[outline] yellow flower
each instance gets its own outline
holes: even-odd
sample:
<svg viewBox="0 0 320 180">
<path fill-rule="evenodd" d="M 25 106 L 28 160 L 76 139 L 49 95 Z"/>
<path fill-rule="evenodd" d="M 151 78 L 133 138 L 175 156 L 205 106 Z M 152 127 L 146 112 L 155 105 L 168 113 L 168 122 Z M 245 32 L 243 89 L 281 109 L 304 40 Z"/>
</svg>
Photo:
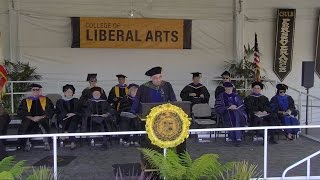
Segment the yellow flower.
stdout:
<svg viewBox="0 0 320 180">
<path fill-rule="evenodd" d="M 180 144 L 184 142 L 184 141 L 189 135 L 189 131 L 190 122 L 186 113 L 180 108 L 174 105 L 167 103 L 168 104 L 163 104 L 155 107 L 151 109 L 151 111 L 147 117 L 146 122 L 146 130 L 149 138 L 153 144 L 158 146 L 162 148 L 166 148 L 175 147 Z"/>
</svg>

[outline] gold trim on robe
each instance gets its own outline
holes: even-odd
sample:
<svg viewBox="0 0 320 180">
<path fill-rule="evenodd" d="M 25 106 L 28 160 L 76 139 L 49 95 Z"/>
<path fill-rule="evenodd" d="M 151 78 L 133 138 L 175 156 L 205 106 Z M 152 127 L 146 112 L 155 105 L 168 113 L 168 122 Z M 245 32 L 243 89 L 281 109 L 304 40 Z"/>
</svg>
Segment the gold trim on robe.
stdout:
<svg viewBox="0 0 320 180">
<path fill-rule="evenodd" d="M 46 97 L 44 96 L 40 96 L 39 98 L 41 106 L 43 111 L 45 111 L 46 107 Z M 28 98 L 26 100 L 28 112 L 32 111 L 31 110 L 33 100 Z"/>
</svg>

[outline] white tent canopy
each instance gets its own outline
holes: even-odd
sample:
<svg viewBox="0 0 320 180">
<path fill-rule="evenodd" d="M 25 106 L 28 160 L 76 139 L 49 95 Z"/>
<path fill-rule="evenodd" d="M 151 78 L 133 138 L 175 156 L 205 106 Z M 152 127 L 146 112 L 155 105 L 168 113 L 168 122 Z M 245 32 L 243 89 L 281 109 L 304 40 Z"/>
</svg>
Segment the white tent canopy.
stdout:
<svg viewBox="0 0 320 180">
<path fill-rule="evenodd" d="M 183 80 L 187 82 L 191 79 L 189 72 L 202 71 L 205 81 L 217 76 L 225 69 L 226 61 L 235 60 L 241 57 L 243 44 L 253 44 L 255 31 L 257 32 L 261 56 L 262 67 L 266 70 L 266 75 L 271 79 L 277 79 L 272 70 L 274 53 L 276 8 L 293 8 L 297 9 L 294 51 L 292 71 L 284 82 L 300 89 L 301 61 L 314 60 L 317 22 L 317 10 L 320 5 L 319 0 L 285 0 L 281 1 L 275 0 L 201 0 L 197 1 L 185 0 L 62 0 L 0 0 L 0 25 L 2 54 L 6 59 L 28 61 L 32 65 L 38 67 L 38 71 L 42 74 L 46 80 L 84 80 L 87 72 L 98 72 L 100 81 L 114 79 L 114 75 L 118 73 L 125 73 L 132 80 L 137 79 L 142 80 L 147 79 L 144 75 L 145 70 L 153 66 L 159 65 L 164 67 L 165 77 L 172 80 Z M 131 13 L 136 18 L 169 18 L 192 19 L 192 50 L 136 49 L 71 49 L 71 30 L 70 17 L 83 16 L 112 17 L 130 17 Z"/>
</svg>

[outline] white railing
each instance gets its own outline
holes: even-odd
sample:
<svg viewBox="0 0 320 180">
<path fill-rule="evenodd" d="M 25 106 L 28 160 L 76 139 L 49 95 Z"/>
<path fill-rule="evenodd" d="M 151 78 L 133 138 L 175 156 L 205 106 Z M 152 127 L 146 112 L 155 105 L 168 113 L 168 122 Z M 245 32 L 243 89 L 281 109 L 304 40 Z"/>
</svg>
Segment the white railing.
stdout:
<svg viewBox="0 0 320 180">
<path fill-rule="evenodd" d="M 285 178 L 286 177 L 286 173 L 290 170 L 299 165 L 305 162 L 306 160 L 307 162 L 307 179 L 309 180 L 310 178 L 310 168 L 311 164 L 310 163 L 310 159 L 320 154 L 320 151 L 318 151 L 309 156 L 301 160 L 290 166 L 286 169 L 285 170 L 282 175 L 282 178 Z"/>
<path fill-rule="evenodd" d="M 7 139 L 32 138 L 49 137 L 53 138 L 53 162 L 54 176 L 55 180 L 57 180 L 58 175 L 57 158 L 57 138 L 59 137 L 78 136 L 100 136 L 104 135 L 106 136 L 119 135 L 142 134 L 146 134 L 146 131 L 124 131 L 120 132 L 102 132 L 80 133 L 66 133 L 48 134 L 44 134 L 22 135 L 10 135 L 0 136 L 0 139 Z M 267 168 L 267 162 L 268 156 L 267 158 L 268 138 L 268 130 L 271 129 L 281 129 L 304 128 L 320 128 L 320 125 L 311 125 L 307 126 L 305 125 L 302 125 L 298 126 L 276 126 L 254 127 L 249 127 L 227 128 L 218 128 L 196 129 L 190 129 L 189 131 L 190 133 L 195 132 L 211 132 L 228 131 L 243 130 L 247 131 L 254 130 L 264 130 L 264 146 L 263 175 L 263 179 L 272 179 L 272 177 L 268 178 L 267 175 L 268 166 Z M 310 174 L 310 169 L 309 167 L 307 174 L 311 175 Z M 315 176 L 308 176 L 311 178 L 317 177 Z M 282 177 L 274 177 L 279 179 Z"/>
</svg>

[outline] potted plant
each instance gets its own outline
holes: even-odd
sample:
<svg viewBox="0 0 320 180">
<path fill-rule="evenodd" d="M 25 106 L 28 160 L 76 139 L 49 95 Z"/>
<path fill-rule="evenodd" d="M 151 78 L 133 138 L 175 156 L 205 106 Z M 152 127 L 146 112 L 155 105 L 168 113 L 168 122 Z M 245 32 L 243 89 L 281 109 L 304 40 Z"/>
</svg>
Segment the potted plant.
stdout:
<svg viewBox="0 0 320 180">
<path fill-rule="evenodd" d="M 17 62 L 12 62 L 8 60 L 5 60 L 4 65 L 7 71 L 9 81 L 28 81 L 39 80 L 43 77 L 41 75 L 37 74 L 36 69 L 38 68 L 30 66 L 31 65 L 27 62 L 23 62 L 19 61 Z M 13 92 L 27 92 L 29 89 L 29 85 L 32 83 L 15 83 L 13 87 Z M 3 100 L 4 102 L 5 107 L 9 113 L 11 110 L 11 98 L 9 95 L 5 95 Z M 21 94 L 17 94 L 13 96 L 14 108 L 16 110 L 23 95 Z M 10 86 L 8 83 L 7 88 L 7 92 L 9 91 L 10 93 Z"/>
<path fill-rule="evenodd" d="M 165 156 L 157 151 L 150 149 L 140 149 L 145 157 L 153 168 L 158 169 L 160 177 L 172 180 L 180 180 L 184 179 L 189 180 L 210 179 L 217 180 L 233 180 L 235 179 L 248 180 L 254 177 L 259 177 L 260 172 L 257 172 L 257 166 L 250 164 L 246 161 L 238 162 L 230 162 L 223 164 L 219 162 L 219 156 L 216 154 L 205 154 L 198 158 L 193 161 L 187 151 L 181 154 L 177 154 L 174 150 L 167 149 L 167 154 Z"/>
<path fill-rule="evenodd" d="M 252 57 L 254 54 L 254 47 L 250 47 L 249 43 L 248 46 L 244 46 L 244 57 L 242 60 L 238 61 L 233 60 L 233 61 L 226 62 L 226 67 L 234 78 L 239 78 L 241 79 L 233 82 L 237 89 L 247 89 L 250 84 L 255 81 L 256 73 L 256 69 L 257 67 L 255 63 L 253 62 Z M 238 91 L 238 93 L 241 97 L 245 97 L 247 95 L 247 91 L 243 90 Z M 263 75 L 262 78 L 266 78 Z M 245 79 L 249 80 L 247 81 L 247 83 Z M 265 71 L 264 69 L 261 70 Z"/>
<path fill-rule="evenodd" d="M 21 161 L 17 162 L 14 156 L 9 156 L 0 161 L 0 179 L 10 180 L 14 180 L 18 178 L 22 180 L 22 175 L 30 168 L 26 166 L 26 161 Z M 32 168 L 32 172 L 25 178 L 27 180 L 53 180 L 54 178 L 52 169 L 44 166 L 40 166 L 39 168 Z"/>
</svg>

